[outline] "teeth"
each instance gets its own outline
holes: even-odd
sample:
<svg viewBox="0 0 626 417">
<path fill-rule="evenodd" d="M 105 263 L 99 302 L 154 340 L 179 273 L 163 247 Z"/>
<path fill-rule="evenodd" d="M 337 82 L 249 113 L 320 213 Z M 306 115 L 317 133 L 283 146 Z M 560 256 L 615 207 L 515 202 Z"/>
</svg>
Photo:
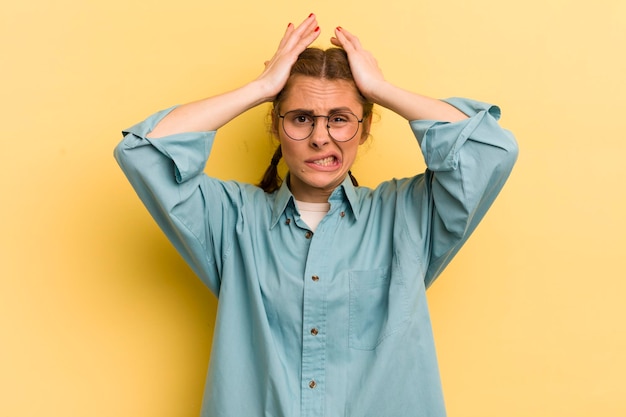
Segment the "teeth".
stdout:
<svg viewBox="0 0 626 417">
<path fill-rule="evenodd" d="M 314 161 L 315 164 L 321 166 L 326 166 L 330 165 L 335 162 L 335 157 L 331 156 L 323 159 Z"/>
</svg>

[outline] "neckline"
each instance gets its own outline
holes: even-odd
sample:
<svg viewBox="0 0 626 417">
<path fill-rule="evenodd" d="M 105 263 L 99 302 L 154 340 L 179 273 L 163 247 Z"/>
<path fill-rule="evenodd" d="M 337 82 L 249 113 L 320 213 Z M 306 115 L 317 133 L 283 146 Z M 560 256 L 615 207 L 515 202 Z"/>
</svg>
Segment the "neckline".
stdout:
<svg viewBox="0 0 626 417">
<path fill-rule="evenodd" d="M 330 202 L 313 203 L 315 202 L 306 202 L 295 200 L 297 208 L 302 211 L 318 212 L 322 212 L 327 213 L 330 209 Z"/>
</svg>

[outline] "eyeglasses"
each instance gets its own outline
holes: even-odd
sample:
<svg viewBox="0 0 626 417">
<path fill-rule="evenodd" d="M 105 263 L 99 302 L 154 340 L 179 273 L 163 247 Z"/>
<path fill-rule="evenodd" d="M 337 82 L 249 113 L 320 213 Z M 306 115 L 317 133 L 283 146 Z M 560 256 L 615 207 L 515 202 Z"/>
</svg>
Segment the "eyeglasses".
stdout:
<svg viewBox="0 0 626 417">
<path fill-rule="evenodd" d="M 278 115 L 283 121 L 283 129 L 285 134 L 291 139 L 297 141 L 305 140 L 310 137 L 314 130 L 317 118 L 326 118 L 326 128 L 330 137 L 334 140 L 340 142 L 345 142 L 354 138 L 358 131 L 359 125 L 364 121 L 349 111 L 341 111 L 332 113 L 328 115 L 315 115 L 309 112 L 297 110 L 287 112 L 283 115 Z"/>
</svg>

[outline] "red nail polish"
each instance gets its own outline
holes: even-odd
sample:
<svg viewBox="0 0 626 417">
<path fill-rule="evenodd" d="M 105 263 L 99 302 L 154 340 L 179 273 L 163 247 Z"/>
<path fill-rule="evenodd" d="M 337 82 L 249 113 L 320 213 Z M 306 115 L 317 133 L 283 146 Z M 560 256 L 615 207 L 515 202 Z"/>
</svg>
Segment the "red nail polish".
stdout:
<svg viewBox="0 0 626 417">
<path fill-rule="evenodd" d="M 338 30 L 336 31 L 341 31 L 342 29 L 341 25 L 340 27 L 339 25 L 336 29 Z"/>
<path fill-rule="evenodd" d="M 314 16 L 314 13 L 312 13 L 307 17 L 311 18 L 310 17 Z"/>
<path fill-rule="evenodd" d="M 317 26 L 314 31 L 317 32 L 320 30 L 319 26 Z"/>
<path fill-rule="evenodd" d="M 289 23 L 287 27 L 289 27 L 287 28 L 291 27 L 292 23 Z"/>
</svg>

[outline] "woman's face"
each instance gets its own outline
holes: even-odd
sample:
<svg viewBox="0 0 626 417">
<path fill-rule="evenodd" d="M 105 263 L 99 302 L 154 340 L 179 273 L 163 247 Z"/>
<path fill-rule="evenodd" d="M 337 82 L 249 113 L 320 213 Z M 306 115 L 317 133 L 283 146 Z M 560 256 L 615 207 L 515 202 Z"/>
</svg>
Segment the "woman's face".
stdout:
<svg viewBox="0 0 626 417">
<path fill-rule="evenodd" d="M 343 182 L 356 158 L 358 148 L 367 138 L 371 121 L 369 117 L 359 124 L 357 133 L 351 141 L 337 142 L 330 137 L 324 118 L 317 118 L 313 131 L 307 139 L 296 141 L 287 136 L 283 128 L 283 120 L 278 120 L 276 130 L 282 149 L 283 156 L 290 173 L 290 190 L 297 200 L 308 202 L 326 202 L 334 189 Z M 289 89 L 279 108 L 281 115 L 294 110 L 304 111 L 317 115 L 328 115 L 338 110 L 349 110 L 360 119 L 364 118 L 362 105 L 358 98 L 358 92 L 353 84 L 344 80 L 330 80 L 298 75 L 291 80 Z"/>
</svg>

